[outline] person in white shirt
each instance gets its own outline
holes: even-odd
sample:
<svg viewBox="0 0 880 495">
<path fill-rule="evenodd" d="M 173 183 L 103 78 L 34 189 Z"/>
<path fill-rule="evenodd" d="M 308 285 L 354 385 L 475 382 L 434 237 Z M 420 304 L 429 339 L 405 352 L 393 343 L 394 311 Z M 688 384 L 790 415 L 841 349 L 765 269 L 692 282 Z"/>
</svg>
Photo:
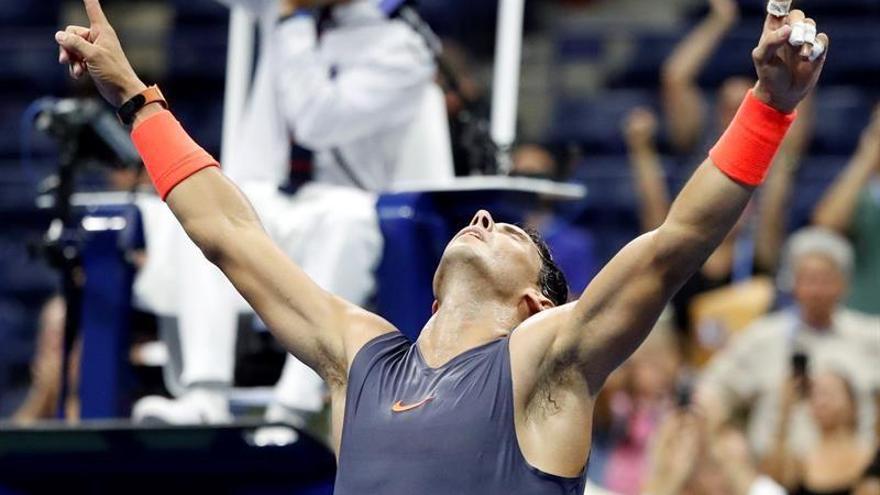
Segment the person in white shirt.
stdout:
<svg viewBox="0 0 880 495">
<path fill-rule="evenodd" d="M 383 242 L 375 209 L 376 193 L 406 180 L 439 181 L 452 178 L 451 152 L 442 93 L 434 83 L 435 67 L 433 56 L 423 39 L 403 22 L 387 18 L 373 1 L 279 0 L 221 0 L 228 5 L 243 5 L 259 20 L 261 53 L 245 110 L 233 133 L 236 137 L 223 170 L 244 190 L 271 236 L 323 288 L 355 304 L 363 305 L 374 289 L 373 271 L 381 256 Z M 178 317 L 184 392 L 178 400 L 147 396 L 134 406 L 134 420 L 182 424 L 228 422 L 231 418 L 225 390 L 232 384 L 238 315 L 248 307 L 219 272 L 185 236 L 165 207 L 159 202 L 144 209 L 150 259 L 135 284 L 135 294 L 141 305 L 158 313 Z M 289 354 L 266 419 L 301 423 L 305 415 L 322 409 L 325 394 L 320 377 Z M 288 178 L 291 140 L 314 151 L 314 179 L 291 195 L 278 191 Z M 302 10 L 305 6 L 331 9 L 326 29 L 319 33 L 315 18 Z"/>
<path fill-rule="evenodd" d="M 784 382 L 796 373 L 813 376 L 824 370 L 844 369 L 851 378 L 859 399 L 858 430 L 863 443 L 870 446 L 874 440 L 875 400 L 880 386 L 880 318 L 843 308 L 842 301 L 846 294 L 853 261 L 853 250 L 845 239 L 829 230 L 813 227 L 795 233 L 788 242 L 780 279 L 781 285 L 789 287 L 796 303 L 794 307 L 769 314 L 746 329 L 708 363 L 697 390 L 697 399 L 715 423 L 723 423 L 739 410 L 747 409 L 749 413 L 748 436 L 752 451 L 760 457 L 767 454 L 780 419 L 781 397 Z M 794 452 L 804 452 L 816 439 L 816 427 L 809 414 L 806 402 L 801 400 L 793 412 L 789 435 L 789 448 Z M 801 354 L 800 372 L 795 363 L 797 354 Z"/>
</svg>

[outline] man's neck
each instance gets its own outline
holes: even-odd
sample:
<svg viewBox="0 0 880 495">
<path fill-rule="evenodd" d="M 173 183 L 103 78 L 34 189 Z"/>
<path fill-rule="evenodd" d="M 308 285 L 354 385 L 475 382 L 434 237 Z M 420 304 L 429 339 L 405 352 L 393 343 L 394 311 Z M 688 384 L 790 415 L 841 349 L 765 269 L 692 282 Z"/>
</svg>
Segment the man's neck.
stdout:
<svg viewBox="0 0 880 495">
<path fill-rule="evenodd" d="M 509 302 L 505 302 L 488 299 L 478 291 L 461 288 L 448 291 L 438 299 L 439 308 L 423 329 L 418 342 L 419 347 L 428 364 L 433 367 L 441 366 L 456 356 L 468 350 L 505 336 L 520 323 L 517 308 Z"/>
<path fill-rule="evenodd" d="M 831 330 L 833 323 L 833 312 L 829 314 L 815 315 L 810 315 L 806 313 L 802 314 L 803 321 L 812 329 L 818 331 L 826 331 Z"/>
</svg>

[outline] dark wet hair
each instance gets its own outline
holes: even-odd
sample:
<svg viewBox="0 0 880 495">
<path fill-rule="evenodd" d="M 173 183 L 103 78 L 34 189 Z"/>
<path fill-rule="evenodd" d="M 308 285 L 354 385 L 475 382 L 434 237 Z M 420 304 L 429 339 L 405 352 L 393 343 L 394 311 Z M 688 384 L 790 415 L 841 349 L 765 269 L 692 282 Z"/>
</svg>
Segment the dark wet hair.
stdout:
<svg viewBox="0 0 880 495">
<path fill-rule="evenodd" d="M 538 250 L 541 257 L 542 263 L 538 278 L 538 285 L 543 295 L 552 301 L 557 307 L 568 303 L 569 291 L 568 284 L 565 275 L 555 262 L 548 246 L 546 242 L 538 232 L 528 229 L 526 231 Z"/>
</svg>

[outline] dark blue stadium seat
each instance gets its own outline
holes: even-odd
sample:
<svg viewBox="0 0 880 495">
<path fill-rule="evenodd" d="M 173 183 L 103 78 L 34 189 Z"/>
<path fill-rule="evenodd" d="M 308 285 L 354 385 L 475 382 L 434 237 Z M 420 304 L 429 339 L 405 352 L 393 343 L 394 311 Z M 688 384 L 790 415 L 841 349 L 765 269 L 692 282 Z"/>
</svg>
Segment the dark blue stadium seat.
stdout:
<svg viewBox="0 0 880 495">
<path fill-rule="evenodd" d="M 874 106 L 878 101 L 876 95 L 854 87 L 826 87 L 821 89 L 816 100 L 816 126 L 811 151 L 815 154 L 849 155 L 855 150 L 862 132 L 869 121 Z"/>
<path fill-rule="evenodd" d="M 61 0 L 7 0 L 0 3 L 0 25 L 4 25 L 4 31 L 11 25 L 20 26 L 55 26 L 58 21 L 58 16 L 61 9 Z"/>
<path fill-rule="evenodd" d="M 179 26 L 220 25 L 226 24 L 229 16 L 229 12 L 228 8 L 216 0 L 172 0 L 171 3 L 176 13 L 176 22 Z"/>
<path fill-rule="evenodd" d="M 0 73 L 0 84 L 4 89 L 3 97 L 8 97 L 12 91 L 25 91 L 31 93 L 55 93 L 64 87 L 65 71 L 59 69 L 57 63 L 58 50 L 53 38 L 56 27 L 52 25 L 45 27 L 12 27 L 4 26 L 0 31 L 0 56 L 4 62 L 4 69 Z"/>
<path fill-rule="evenodd" d="M 807 157 L 801 164 L 797 176 L 791 200 L 789 225 L 792 229 L 807 225 L 814 209 L 831 184 L 841 173 L 849 161 L 849 155 L 845 156 L 815 156 Z"/>
<path fill-rule="evenodd" d="M 553 117 L 545 141 L 552 146 L 580 145 L 588 155 L 622 153 L 626 151 L 621 130 L 621 123 L 629 111 L 637 106 L 644 105 L 657 109 L 658 105 L 653 92 L 634 90 L 613 90 L 591 99 L 562 98 L 555 104 Z M 830 155 L 848 155 L 855 149 L 862 131 L 868 122 L 873 108 L 880 94 L 850 86 L 827 86 L 821 88 L 816 99 L 816 130 L 811 149 L 811 154 Z M 713 92 L 707 89 L 706 99 L 711 109 Z M 664 136 L 661 128 L 658 145 L 664 150 Z"/>
<path fill-rule="evenodd" d="M 611 88 L 639 88 L 654 89 L 658 87 L 662 65 L 690 27 L 678 27 L 658 31 L 654 28 L 622 33 L 618 30 L 590 30 L 562 31 L 556 35 L 556 64 L 592 63 L 601 61 L 612 46 L 628 45 L 626 63 L 612 67 L 608 83 Z M 823 76 L 823 84 L 855 84 L 868 85 L 880 83 L 880 30 L 877 26 L 877 17 L 859 17 L 847 15 L 820 18 L 820 27 L 832 37 L 834 57 L 830 59 Z M 701 75 L 700 82 L 703 86 L 716 87 L 727 77 L 740 75 L 755 76 L 750 54 L 759 36 L 760 19 L 747 19 L 725 38 Z"/>
<path fill-rule="evenodd" d="M 635 90 L 620 90 L 602 94 L 600 97 L 588 99 L 576 98 L 564 98 L 555 103 L 553 117 L 545 140 L 551 143 L 566 145 L 572 143 L 582 146 L 588 154 L 615 153 L 625 153 L 625 145 L 621 131 L 622 122 L 629 111 L 638 106 L 647 106 L 656 108 L 656 97 L 652 92 Z"/>
</svg>

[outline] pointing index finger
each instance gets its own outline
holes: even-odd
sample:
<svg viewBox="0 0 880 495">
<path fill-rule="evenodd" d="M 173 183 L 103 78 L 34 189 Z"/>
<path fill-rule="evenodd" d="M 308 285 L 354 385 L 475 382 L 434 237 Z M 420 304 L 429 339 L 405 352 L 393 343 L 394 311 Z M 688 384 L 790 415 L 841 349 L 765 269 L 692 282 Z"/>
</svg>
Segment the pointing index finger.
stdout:
<svg viewBox="0 0 880 495">
<path fill-rule="evenodd" d="M 84 0 L 85 10 L 92 25 L 105 25 L 109 24 L 100 4 L 99 0 Z"/>
</svg>

